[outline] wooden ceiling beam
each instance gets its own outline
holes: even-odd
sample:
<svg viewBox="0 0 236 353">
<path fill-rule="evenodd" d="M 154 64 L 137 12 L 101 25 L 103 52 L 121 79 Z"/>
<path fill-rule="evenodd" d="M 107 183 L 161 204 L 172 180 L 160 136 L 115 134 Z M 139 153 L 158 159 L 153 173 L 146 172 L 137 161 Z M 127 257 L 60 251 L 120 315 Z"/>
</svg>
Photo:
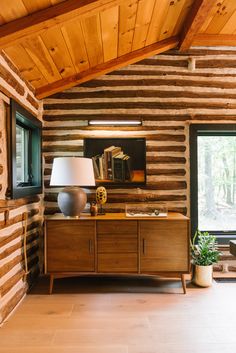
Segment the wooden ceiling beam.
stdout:
<svg viewBox="0 0 236 353">
<path fill-rule="evenodd" d="M 200 34 L 196 35 L 192 44 L 192 46 L 236 46 L 236 34 Z"/>
<path fill-rule="evenodd" d="M 41 87 L 36 90 L 36 98 L 41 99 L 47 97 L 53 94 L 95 78 L 99 76 L 110 72 L 125 66 L 136 62 L 148 57 L 168 50 L 177 47 L 179 43 L 179 37 L 171 37 L 143 48 L 126 54 L 122 56 L 105 63 L 100 64 L 94 67 L 82 72 L 68 77 L 49 84 L 45 86 Z"/>
<path fill-rule="evenodd" d="M 8 47 L 20 42 L 28 37 L 42 33 L 46 29 L 53 27 L 74 19 L 79 16 L 88 16 L 116 5 L 125 0 L 68 0 L 45 9 L 36 12 L 24 17 L 15 20 L 1 26 L 0 27 L 0 49 Z"/>
<path fill-rule="evenodd" d="M 195 0 L 193 4 L 193 6 L 184 24 L 183 29 L 181 35 L 179 49 L 180 51 L 184 51 L 190 48 L 191 45 L 194 40 L 195 35 L 198 33 L 202 26 L 205 22 L 209 15 L 209 13 L 215 4 L 215 0 Z"/>
</svg>

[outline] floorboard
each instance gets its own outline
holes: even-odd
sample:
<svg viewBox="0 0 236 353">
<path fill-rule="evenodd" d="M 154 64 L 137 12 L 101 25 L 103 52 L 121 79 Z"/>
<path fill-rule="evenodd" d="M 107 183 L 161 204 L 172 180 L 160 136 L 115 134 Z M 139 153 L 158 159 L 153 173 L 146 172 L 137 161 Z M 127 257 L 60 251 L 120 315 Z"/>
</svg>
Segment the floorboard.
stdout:
<svg viewBox="0 0 236 353">
<path fill-rule="evenodd" d="M 181 282 L 174 280 L 162 280 L 148 277 L 142 278 L 88 278 L 84 277 L 61 279 L 55 281 L 54 294 L 48 295 L 49 278 L 43 277 L 27 296 L 20 306 L 0 329 L 0 353 L 132 353 L 231 353 L 235 352 L 236 342 L 235 328 L 236 324 L 236 283 L 218 283 L 214 282 L 211 288 L 197 288 L 188 282 L 186 295 L 182 294 Z"/>
</svg>

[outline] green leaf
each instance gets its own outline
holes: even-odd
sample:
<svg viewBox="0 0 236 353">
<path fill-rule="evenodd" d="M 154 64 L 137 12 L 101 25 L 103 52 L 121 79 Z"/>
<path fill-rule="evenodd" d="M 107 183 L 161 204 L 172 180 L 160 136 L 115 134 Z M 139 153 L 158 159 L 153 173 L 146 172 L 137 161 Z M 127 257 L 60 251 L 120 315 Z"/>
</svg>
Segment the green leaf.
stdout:
<svg viewBox="0 0 236 353">
<path fill-rule="evenodd" d="M 194 236 L 192 241 L 190 241 L 191 254 L 193 262 L 194 263 L 198 265 L 205 266 L 207 266 L 218 262 L 220 254 L 215 236 L 206 232 L 202 232 L 198 230 L 197 229 Z"/>
</svg>

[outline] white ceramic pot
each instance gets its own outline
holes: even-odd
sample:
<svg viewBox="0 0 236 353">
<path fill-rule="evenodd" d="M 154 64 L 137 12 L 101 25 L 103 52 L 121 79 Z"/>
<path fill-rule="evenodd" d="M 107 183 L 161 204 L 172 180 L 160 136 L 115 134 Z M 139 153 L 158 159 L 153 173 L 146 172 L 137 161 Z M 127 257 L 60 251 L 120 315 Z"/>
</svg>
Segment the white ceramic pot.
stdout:
<svg viewBox="0 0 236 353">
<path fill-rule="evenodd" d="M 199 286 L 204 287 L 208 287 L 212 285 L 213 271 L 213 266 L 211 265 L 207 266 L 203 266 L 195 265 L 194 283 Z"/>
</svg>

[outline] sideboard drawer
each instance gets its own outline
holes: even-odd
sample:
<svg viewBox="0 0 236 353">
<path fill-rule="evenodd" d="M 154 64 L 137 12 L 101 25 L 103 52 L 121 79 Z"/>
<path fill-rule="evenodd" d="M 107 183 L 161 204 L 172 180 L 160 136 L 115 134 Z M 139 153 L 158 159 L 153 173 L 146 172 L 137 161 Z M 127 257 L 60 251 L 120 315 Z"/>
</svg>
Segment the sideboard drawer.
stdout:
<svg viewBox="0 0 236 353">
<path fill-rule="evenodd" d="M 138 258 L 137 254 L 133 253 L 128 253 L 130 254 L 98 254 L 98 272 L 109 273 L 134 273 L 138 271 Z"/>
<path fill-rule="evenodd" d="M 115 234 L 117 235 L 111 234 L 98 234 L 98 238 L 97 242 L 98 246 L 98 253 L 129 253 L 136 252 L 137 254 L 138 248 L 138 239 L 137 234 Z"/>
<path fill-rule="evenodd" d="M 47 232 L 49 232 L 50 236 L 54 236 L 56 237 L 60 234 L 62 234 L 65 238 L 65 242 L 69 242 L 72 235 L 79 236 L 82 234 L 85 235 L 95 235 L 95 222 L 93 221 L 83 221 L 79 223 L 74 220 L 69 220 L 59 221 L 49 220 L 51 221 L 47 221 Z"/>
<path fill-rule="evenodd" d="M 99 221 L 101 220 L 97 221 L 97 234 L 137 234 L 137 221 L 122 220 L 116 221 L 117 220 L 111 221 Z"/>
</svg>

